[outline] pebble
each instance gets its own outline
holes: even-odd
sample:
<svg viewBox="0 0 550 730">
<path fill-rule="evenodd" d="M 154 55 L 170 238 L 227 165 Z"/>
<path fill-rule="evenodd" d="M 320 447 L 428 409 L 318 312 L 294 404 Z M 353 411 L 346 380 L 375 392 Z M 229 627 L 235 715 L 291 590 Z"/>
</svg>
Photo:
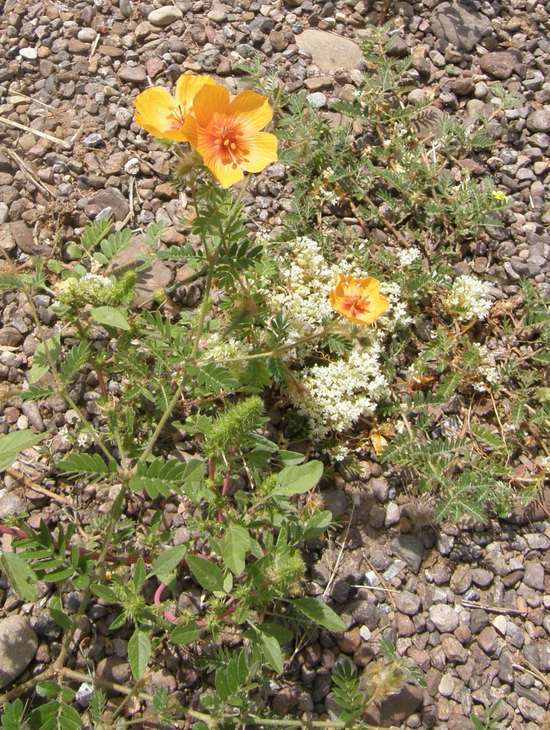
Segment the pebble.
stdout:
<svg viewBox="0 0 550 730">
<path fill-rule="evenodd" d="M 528 129 L 532 132 L 546 132 L 550 131 L 550 105 L 541 109 L 531 112 L 527 118 L 526 123 Z"/>
<path fill-rule="evenodd" d="M 501 80 L 506 80 L 511 76 L 518 61 L 516 54 L 508 51 L 489 52 L 480 58 L 480 67 L 482 71 L 494 78 Z"/>
<path fill-rule="evenodd" d="M 9 685 L 24 671 L 36 655 L 38 644 L 38 639 L 36 634 L 29 624 L 27 619 L 19 615 L 12 615 L 0 620 L 0 689 Z"/>
<path fill-rule="evenodd" d="M 182 11 L 177 7 L 168 5 L 151 11 L 147 18 L 148 22 L 155 26 L 164 28 L 170 25 L 176 21 L 182 19 L 183 15 Z"/>
<path fill-rule="evenodd" d="M 459 621 L 459 617 L 455 609 L 450 606 L 443 604 L 438 604 L 433 606 L 429 610 L 429 617 L 430 619 L 438 630 L 443 633 L 452 633 L 457 628 Z"/>
<path fill-rule="evenodd" d="M 25 59 L 30 60 L 36 60 L 38 56 L 38 52 L 36 48 L 32 47 L 25 47 L 19 50 L 19 55 Z"/>
<path fill-rule="evenodd" d="M 314 92 L 307 95 L 307 102 L 314 108 L 320 109 L 326 106 L 327 100 L 326 96 L 321 92 Z"/>
</svg>

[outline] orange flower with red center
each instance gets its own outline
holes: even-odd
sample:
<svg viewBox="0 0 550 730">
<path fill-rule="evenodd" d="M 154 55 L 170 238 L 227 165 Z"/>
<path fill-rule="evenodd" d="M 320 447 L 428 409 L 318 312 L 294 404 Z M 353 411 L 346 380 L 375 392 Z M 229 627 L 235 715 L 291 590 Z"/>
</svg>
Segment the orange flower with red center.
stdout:
<svg viewBox="0 0 550 730">
<path fill-rule="evenodd" d="M 244 172 L 259 172 L 277 159 L 277 138 L 272 134 L 262 131 L 272 119 L 273 111 L 265 96 L 251 91 L 240 92 L 232 101 L 228 90 L 219 85 L 204 86 L 196 95 L 191 116 L 187 118 L 186 130 L 188 140 L 201 156 L 205 164 L 224 189 L 244 178 Z"/>
<path fill-rule="evenodd" d="M 335 287 L 330 291 L 330 301 L 332 308 L 356 324 L 364 325 L 371 324 L 388 309 L 389 303 L 386 297 L 380 293 L 380 282 L 373 277 L 357 278 L 347 275 L 339 274 Z"/>
<path fill-rule="evenodd" d="M 209 76 L 197 76 L 189 74 L 181 75 L 176 84 L 175 97 L 162 87 L 152 87 L 145 90 L 138 95 L 135 100 L 135 112 L 134 121 L 145 130 L 157 138 L 182 142 L 189 141 L 185 130 L 187 121 L 196 95 L 203 87 L 216 84 Z"/>
</svg>

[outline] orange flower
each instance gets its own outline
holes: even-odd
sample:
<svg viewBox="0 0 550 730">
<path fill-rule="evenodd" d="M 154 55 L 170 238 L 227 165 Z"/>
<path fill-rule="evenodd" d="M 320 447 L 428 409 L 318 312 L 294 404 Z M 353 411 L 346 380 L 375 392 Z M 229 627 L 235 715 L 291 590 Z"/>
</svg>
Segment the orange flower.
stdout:
<svg viewBox="0 0 550 730">
<path fill-rule="evenodd" d="M 371 324 L 388 309 L 389 305 L 387 298 L 380 293 L 380 282 L 373 277 L 359 278 L 340 274 L 334 287 L 330 293 L 330 301 L 332 308 L 356 324 L 364 325 Z"/>
<path fill-rule="evenodd" d="M 260 131 L 272 120 L 273 111 L 265 96 L 251 91 L 240 92 L 232 101 L 228 90 L 219 85 L 209 85 L 203 87 L 197 94 L 194 101 L 192 117 L 188 118 L 186 129 L 189 141 L 201 156 L 205 164 L 224 189 L 244 178 L 244 172 L 259 172 L 271 163 L 277 160 L 277 138 L 272 134 Z"/>
<path fill-rule="evenodd" d="M 145 90 L 138 95 L 135 100 L 135 112 L 134 121 L 140 126 L 155 137 L 162 139 L 184 142 L 188 141 L 185 128 L 194 98 L 203 87 L 216 84 L 214 80 L 207 76 L 197 76 L 189 74 L 180 76 L 176 84 L 175 98 L 164 87 L 152 87 Z"/>
</svg>

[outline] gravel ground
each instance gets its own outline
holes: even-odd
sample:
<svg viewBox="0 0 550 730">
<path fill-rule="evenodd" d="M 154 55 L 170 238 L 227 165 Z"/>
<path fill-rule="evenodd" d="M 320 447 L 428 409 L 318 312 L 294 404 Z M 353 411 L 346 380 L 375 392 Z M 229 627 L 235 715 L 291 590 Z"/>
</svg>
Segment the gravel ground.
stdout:
<svg viewBox="0 0 550 730">
<path fill-rule="evenodd" d="M 357 41 L 379 20 L 380 7 L 365 0 L 291 0 L 219 2 L 179 0 L 172 6 L 126 0 L 74 2 L 7 0 L 0 2 L 0 40 L 0 248 L 22 264 L 33 254 L 51 255 L 76 238 L 81 227 L 108 208 L 115 219 L 139 227 L 154 221 L 165 223 L 164 243 L 176 244 L 185 241 L 179 219 L 181 201 L 169 183 L 170 153 L 155 146 L 132 122 L 132 98 L 150 83 L 171 85 L 183 70 L 216 74 L 232 88 L 240 88 L 238 65 L 258 54 L 275 69 L 290 90 L 308 89 L 313 104 L 325 111 L 352 90 L 362 63 Z M 382 633 L 395 641 L 398 652 L 415 660 L 426 674 L 427 690 L 409 688 L 383 705 L 373 723 L 468 730 L 472 711 L 480 715 L 500 698 L 497 714 L 502 727 L 535 729 L 543 726 L 549 701 L 550 642 L 549 525 L 542 521 L 492 524 L 480 530 L 420 528 L 380 465 L 366 462 L 361 493 L 343 481 L 323 494 L 328 506 L 349 530 L 343 558 L 334 572 L 343 534 L 319 555 L 311 555 L 310 593 L 331 595 L 350 628 L 338 641 L 323 632 L 295 658 L 287 683 L 274 692 L 273 705 L 281 712 L 324 712 L 331 707 L 330 671 L 340 651 L 350 655 L 361 668 L 372 659 L 375 639 Z M 436 106 L 463 117 L 488 116 L 495 83 L 520 97 L 520 107 L 506 112 L 507 121 L 487 165 L 497 185 L 513 197 L 510 224 L 481 238 L 461 267 L 491 280 L 498 297 L 514 296 L 520 277 L 529 277 L 547 294 L 550 289 L 550 236 L 543 230 L 550 221 L 548 147 L 550 139 L 549 14 L 540 0 L 445 2 L 420 0 L 393 3 L 394 55 L 412 55 L 420 78 L 411 100 L 433 92 Z M 51 447 L 59 453 L 71 448 L 62 428 L 75 417 L 57 397 L 40 406 L 8 397 L 11 385 L 22 385 L 37 343 L 28 311 L 16 295 L 7 294 L 0 307 L 0 378 L 5 397 L 0 406 L 0 432 L 28 428 L 58 431 Z M 59 633 L 46 611 L 47 595 L 34 605 L 20 603 L 0 577 L 0 687 L 43 669 L 59 649 Z M 123 683 L 129 679 L 124 630 L 108 637 L 109 608 L 95 605 L 82 632 L 82 648 L 97 664 L 97 673 Z M 71 506 L 28 488 L 18 472 L 6 474 L 0 489 L 0 520 L 24 510 L 32 526 L 71 519 Z M 278 163 L 252 182 L 249 198 L 253 218 L 266 227 L 279 226 L 288 196 L 284 167 Z M 183 655 L 168 657 L 151 679 L 152 686 L 183 692 L 187 698 L 198 689 L 199 676 Z M 141 287 L 141 301 L 183 273 L 158 262 Z M 49 296 L 36 298 L 46 334 L 54 324 Z M 35 463 L 18 467 L 36 484 L 53 487 Z M 80 397 L 92 417 L 95 381 L 83 382 Z M 86 491 L 73 502 L 84 518 L 93 508 L 93 494 Z M 173 505 L 167 505 L 167 516 L 176 531 L 185 529 Z M 488 172 L 477 160 L 470 161 L 474 175 Z M 195 302 L 200 291 L 183 292 Z"/>
</svg>

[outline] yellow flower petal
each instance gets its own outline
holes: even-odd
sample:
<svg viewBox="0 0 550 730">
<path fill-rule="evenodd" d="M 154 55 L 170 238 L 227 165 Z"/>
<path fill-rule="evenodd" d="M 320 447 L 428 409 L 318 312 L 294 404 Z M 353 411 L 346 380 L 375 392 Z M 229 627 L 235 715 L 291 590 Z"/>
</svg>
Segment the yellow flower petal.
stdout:
<svg viewBox="0 0 550 730">
<path fill-rule="evenodd" d="M 277 160 L 277 149 L 278 141 L 274 134 L 262 132 L 258 132 L 247 140 L 249 147 L 249 153 L 246 160 L 241 164 L 244 170 L 254 173 L 262 171 L 265 167 Z"/>
<path fill-rule="evenodd" d="M 211 85 L 209 84 L 202 87 L 195 97 L 193 107 L 193 114 L 199 126 L 206 127 L 215 113 L 227 114 L 229 107 L 229 93 L 227 89 L 217 84 Z"/>
<path fill-rule="evenodd" d="M 230 113 L 239 115 L 239 120 L 246 128 L 248 133 L 258 132 L 267 126 L 273 117 L 273 110 L 265 96 L 252 91 L 243 91 L 230 103 Z"/>
<path fill-rule="evenodd" d="M 167 90 L 161 87 L 152 87 L 145 90 L 138 95 L 134 102 L 136 112 L 134 121 L 149 132 L 151 128 L 160 132 L 170 127 L 170 117 L 173 112 L 174 104 L 174 100 Z M 156 133 L 151 131 L 152 134 Z"/>
<path fill-rule="evenodd" d="M 243 179 L 244 176 L 242 170 L 237 166 L 230 164 L 225 166 L 218 158 L 213 157 L 204 161 L 206 165 L 223 188 L 227 188 Z"/>
<path fill-rule="evenodd" d="M 175 96 L 177 104 L 186 115 L 191 109 L 195 97 L 202 88 L 207 85 L 215 85 L 216 83 L 211 77 L 204 75 L 183 74 L 178 79 L 176 86 Z"/>
</svg>

